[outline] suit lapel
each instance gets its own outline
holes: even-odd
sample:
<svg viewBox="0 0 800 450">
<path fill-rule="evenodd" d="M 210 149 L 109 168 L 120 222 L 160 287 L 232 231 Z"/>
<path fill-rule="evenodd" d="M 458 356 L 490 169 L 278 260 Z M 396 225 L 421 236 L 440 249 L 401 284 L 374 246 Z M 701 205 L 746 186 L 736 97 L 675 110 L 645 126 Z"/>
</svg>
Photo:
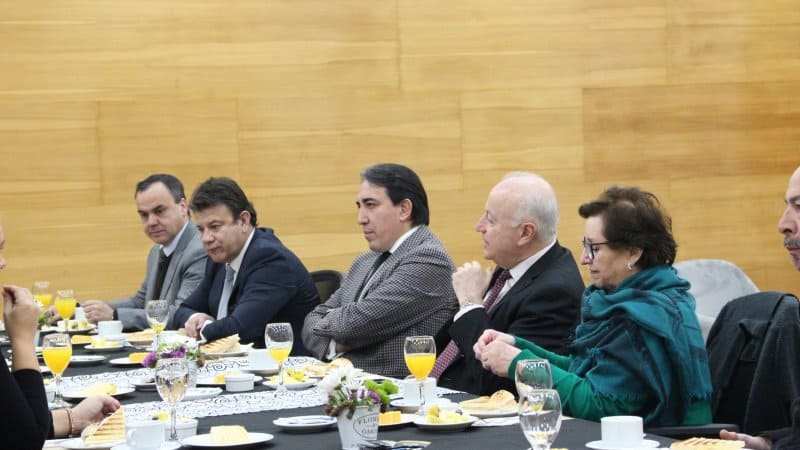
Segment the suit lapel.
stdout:
<svg viewBox="0 0 800 450">
<path fill-rule="evenodd" d="M 392 272 L 401 258 L 412 249 L 421 244 L 430 232 L 426 226 L 420 225 L 418 229 L 407 238 L 389 257 L 377 270 L 364 287 L 360 295 L 359 300 L 365 296 L 370 291 L 373 285 L 377 285 Z M 365 265 L 363 275 L 358 279 L 362 280 L 366 277 L 375 261 L 380 255 L 375 252 L 375 257 L 370 259 L 369 263 Z"/>
<path fill-rule="evenodd" d="M 515 298 L 525 291 L 543 271 L 557 260 L 561 248 L 557 241 L 547 252 L 526 271 L 520 279 L 516 281 L 509 291 L 500 299 L 493 306 L 488 313 L 489 317 L 492 318 L 496 315 L 498 310 L 504 307 L 508 302 L 503 301 Z M 493 275 L 489 290 L 499 275 L 501 269 L 498 268 Z"/>
</svg>

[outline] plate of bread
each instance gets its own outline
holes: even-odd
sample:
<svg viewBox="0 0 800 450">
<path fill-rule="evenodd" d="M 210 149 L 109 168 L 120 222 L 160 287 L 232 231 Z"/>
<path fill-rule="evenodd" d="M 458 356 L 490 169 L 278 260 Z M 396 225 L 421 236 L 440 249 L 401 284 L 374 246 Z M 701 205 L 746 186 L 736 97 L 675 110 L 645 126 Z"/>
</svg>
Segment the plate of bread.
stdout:
<svg viewBox="0 0 800 450">
<path fill-rule="evenodd" d="M 440 409 L 436 404 L 428 409 L 427 415 L 423 416 L 417 415 L 412 422 L 422 429 L 432 431 L 444 431 L 442 432 L 461 431 L 469 427 L 479 419 L 473 416 L 462 414 L 453 410 Z"/>
<path fill-rule="evenodd" d="M 129 394 L 135 390 L 133 387 L 128 386 L 124 387 L 115 385 L 107 382 L 98 382 L 81 389 L 64 392 L 63 395 L 64 399 L 70 401 L 78 401 L 92 395 L 109 395 L 115 397 L 117 397 Z"/>
<path fill-rule="evenodd" d="M 344 367 L 352 367 L 353 365 L 347 358 L 337 358 L 328 363 L 322 363 L 306 365 L 303 369 L 308 377 L 319 378 L 323 378 L 331 371 L 337 368 Z"/>
<path fill-rule="evenodd" d="M 207 358 L 214 359 L 228 357 L 244 356 L 250 349 L 252 345 L 241 345 L 238 333 L 227 337 L 221 338 L 211 342 L 201 345 L 201 351 Z"/>
<path fill-rule="evenodd" d="M 261 433 L 249 432 L 243 427 L 239 425 L 230 425 L 226 426 L 212 426 L 209 434 L 200 434 L 180 440 L 182 445 L 204 448 L 214 448 L 235 447 L 250 446 L 267 442 L 273 439 L 273 435 L 266 433 Z"/>
<path fill-rule="evenodd" d="M 464 413 L 480 418 L 506 417 L 518 414 L 518 405 L 514 396 L 511 392 L 504 390 L 500 390 L 489 396 L 483 396 L 473 399 L 460 402 L 459 406 Z"/>
</svg>

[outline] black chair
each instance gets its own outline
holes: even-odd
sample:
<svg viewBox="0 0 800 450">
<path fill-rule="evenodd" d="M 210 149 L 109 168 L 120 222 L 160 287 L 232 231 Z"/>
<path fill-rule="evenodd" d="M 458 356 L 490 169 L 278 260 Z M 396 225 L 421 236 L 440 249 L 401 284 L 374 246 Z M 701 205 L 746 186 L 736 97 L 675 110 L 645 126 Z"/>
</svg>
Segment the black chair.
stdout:
<svg viewBox="0 0 800 450">
<path fill-rule="evenodd" d="M 339 287 L 343 278 L 343 274 L 341 272 L 334 270 L 318 270 L 310 273 L 311 277 L 314 282 L 320 298 L 320 302 L 325 302 Z"/>
</svg>

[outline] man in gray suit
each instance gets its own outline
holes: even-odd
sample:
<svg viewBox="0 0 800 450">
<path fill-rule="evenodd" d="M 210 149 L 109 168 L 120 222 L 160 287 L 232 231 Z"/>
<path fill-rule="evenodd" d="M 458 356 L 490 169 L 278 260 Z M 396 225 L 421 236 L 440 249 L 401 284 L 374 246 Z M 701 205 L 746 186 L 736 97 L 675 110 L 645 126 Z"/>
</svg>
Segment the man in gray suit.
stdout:
<svg viewBox="0 0 800 450">
<path fill-rule="evenodd" d="M 409 168 L 395 164 L 379 164 L 369 168 L 361 175 L 362 183 L 356 202 L 358 209 L 358 221 L 371 250 L 356 259 L 340 287 L 325 303 L 318 306 L 306 317 L 302 333 L 303 342 L 315 357 L 326 360 L 341 356 L 349 359 L 356 367 L 385 376 L 404 377 L 409 373 L 404 362 L 403 345 L 406 336 L 434 335 L 457 310 L 457 302 L 450 279 L 455 267 L 453 261 L 442 244 L 428 228 L 429 218 L 427 195 L 417 175 Z"/>
<path fill-rule="evenodd" d="M 206 253 L 200 240 L 198 231 L 189 219 L 189 213 L 182 183 L 174 176 L 167 174 L 154 174 L 139 182 L 136 187 L 135 197 L 137 208 L 145 234 L 155 243 L 148 254 L 145 279 L 139 289 L 133 296 L 107 302 L 89 300 L 81 303 L 88 321 L 94 323 L 105 320 L 121 320 L 125 330 L 140 330 L 150 327 L 144 311 L 145 301 L 155 299 L 165 299 L 169 301 L 171 313 L 167 328 L 176 329 L 171 319 L 180 303 L 192 293 L 202 280 L 206 261 Z"/>
</svg>

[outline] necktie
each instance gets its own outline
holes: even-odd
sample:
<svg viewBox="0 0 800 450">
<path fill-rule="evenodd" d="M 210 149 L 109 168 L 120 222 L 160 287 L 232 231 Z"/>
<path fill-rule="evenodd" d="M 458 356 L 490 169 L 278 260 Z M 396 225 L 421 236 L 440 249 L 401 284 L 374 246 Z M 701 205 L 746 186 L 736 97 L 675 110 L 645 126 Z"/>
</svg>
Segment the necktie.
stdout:
<svg viewBox="0 0 800 450">
<path fill-rule="evenodd" d="M 442 352 L 436 359 L 434 367 L 431 372 L 431 376 L 438 379 L 441 375 L 457 358 L 459 354 L 459 348 L 455 341 L 451 340 Z M 500 273 L 493 286 L 484 304 L 484 308 L 488 312 L 491 307 L 496 301 L 502 289 L 510 277 L 510 272 L 505 269 Z"/>
<path fill-rule="evenodd" d="M 228 264 L 225 265 L 225 278 L 224 283 L 217 314 L 217 320 L 224 318 L 228 315 L 228 307 L 229 301 L 233 288 L 235 274 L 235 270 Z"/>
<path fill-rule="evenodd" d="M 379 255 L 367 275 L 362 282 L 354 298 L 354 301 L 358 301 L 361 293 L 367 283 L 371 278 L 380 266 L 391 254 L 391 252 L 387 251 Z"/>
<path fill-rule="evenodd" d="M 162 248 L 159 252 L 159 257 L 153 291 L 153 298 L 156 299 L 162 298 L 161 293 L 164 281 L 171 257 L 166 255 Z"/>
</svg>

